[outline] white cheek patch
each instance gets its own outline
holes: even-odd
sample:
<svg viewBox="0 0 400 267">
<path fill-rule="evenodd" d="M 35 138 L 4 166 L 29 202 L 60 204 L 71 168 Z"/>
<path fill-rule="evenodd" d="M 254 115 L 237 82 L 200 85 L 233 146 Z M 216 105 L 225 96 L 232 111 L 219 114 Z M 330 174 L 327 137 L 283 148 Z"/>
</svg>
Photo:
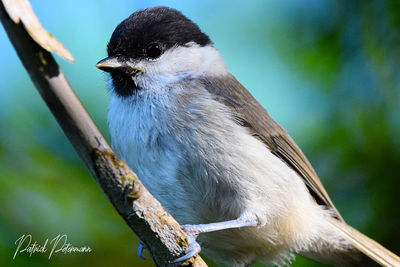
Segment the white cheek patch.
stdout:
<svg viewBox="0 0 400 267">
<path fill-rule="evenodd" d="M 185 46 L 179 46 L 171 48 L 162 54 L 159 59 L 152 61 L 141 61 L 138 65 L 142 70 L 142 74 L 136 77 L 138 82 L 144 85 L 156 80 L 159 83 L 166 83 L 175 81 L 185 76 L 198 76 L 203 75 L 214 76 L 218 76 L 227 74 L 226 66 L 219 52 L 213 47 L 208 45 L 203 47 L 193 43 L 189 43 Z"/>
</svg>

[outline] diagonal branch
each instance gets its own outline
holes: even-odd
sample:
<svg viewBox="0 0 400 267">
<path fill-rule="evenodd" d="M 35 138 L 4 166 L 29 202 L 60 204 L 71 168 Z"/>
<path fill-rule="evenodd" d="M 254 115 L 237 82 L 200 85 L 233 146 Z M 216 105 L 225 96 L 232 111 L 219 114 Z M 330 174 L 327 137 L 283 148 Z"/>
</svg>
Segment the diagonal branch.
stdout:
<svg viewBox="0 0 400 267">
<path fill-rule="evenodd" d="M 188 245 L 187 237 L 176 221 L 146 189 L 137 177 L 122 160 L 118 159 L 82 105 L 70 86 L 64 75 L 49 51 L 53 51 L 70 60 L 74 60 L 69 52 L 49 34 L 42 28 L 31 8 L 28 0 L 1 0 L 0 5 L 0 19 L 19 57 L 39 92 L 66 135 L 95 179 L 120 215 L 146 245 L 157 266 L 207 266 L 198 254 L 183 263 L 171 264 L 167 262 L 185 254 L 185 250 Z"/>
</svg>

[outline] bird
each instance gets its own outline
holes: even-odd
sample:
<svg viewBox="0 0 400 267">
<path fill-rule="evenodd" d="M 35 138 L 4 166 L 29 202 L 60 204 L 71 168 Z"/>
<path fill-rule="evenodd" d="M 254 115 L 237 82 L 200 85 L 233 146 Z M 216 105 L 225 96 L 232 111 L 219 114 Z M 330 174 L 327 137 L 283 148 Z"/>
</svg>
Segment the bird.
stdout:
<svg viewBox="0 0 400 267">
<path fill-rule="evenodd" d="M 191 250 L 177 261 L 184 260 L 200 251 L 221 266 L 250 266 L 257 263 L 285 266 L 292 262 L 296 254 L 324 263 L 336 266 L 400 266 L 400 258 L 379 244 L 348 225 L 335 207 L 312 166 L 298 146 L 283 128 L 272 119 L 267 112 L 249 92 L 228 70 L 223 58 L 210 39 L 196 24 L 176 9 L 161 6 L 137 10 L 116 27 L 107 45 L 108 56 L 97 63 L 96 67 L 110 75 L 109 93 L 110 97 L 107 119 L 113 149 L 138 176 L 144 185 L 182 226 L 189 236 L 193 237 Z"/>
</svg>

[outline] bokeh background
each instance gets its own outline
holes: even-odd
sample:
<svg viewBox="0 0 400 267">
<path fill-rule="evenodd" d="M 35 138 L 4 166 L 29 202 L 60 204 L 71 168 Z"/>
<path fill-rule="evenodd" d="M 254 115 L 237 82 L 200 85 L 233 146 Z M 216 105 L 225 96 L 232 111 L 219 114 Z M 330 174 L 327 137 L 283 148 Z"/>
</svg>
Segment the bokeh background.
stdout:
<svg viewBox="0 0 400 267">
<path fill-rule="evenodd" d="M 77 62 L 73 64 L 57 59 L 77 94 L 104 134 L 108 137 L 106 118 L 108 95 L 106 87 L 107 76 L 94 67 L 95 63 L 106 55 L 106 44 L 115 26 L 136 9 L 160 5 L 175 7 L 197 23 L 212 39 L 226 61 L 229 69 L 252 93 L 281 125 L 287 129 L 309 158 L 343 216 L 348 222 L 400 255 L 400 17 L 400 1 L 394 0 L 346 1 L 312 0 L 272 1 L 215 1 L 211 0 L 195 1 L 176 0 L 172 1 L 129 0 L 111 1 L 99 0 L 69 1 L 31 0 L 33 8 L 46 29 L 58 38 L 71 51 Z M 152 260 L 142 261 L 136 255 L 138 240 L 118 215 L 89 174 L 37 93 L 8 40 L 4 30 L 0 27 L 0 259 L 0 266 L 153 266 Z M 69 242 L 77 246 L 90 246 L 93 251 L 88 254 L 57 254 L 49 260 L 47 254 L 19 254 L 14 261 L 15 240 L 23 234 L 31 234 L 39 244 L 60 234 L 67 234 Z M 321 266 L 300 257 L 292 266 Z"/>
</svg>

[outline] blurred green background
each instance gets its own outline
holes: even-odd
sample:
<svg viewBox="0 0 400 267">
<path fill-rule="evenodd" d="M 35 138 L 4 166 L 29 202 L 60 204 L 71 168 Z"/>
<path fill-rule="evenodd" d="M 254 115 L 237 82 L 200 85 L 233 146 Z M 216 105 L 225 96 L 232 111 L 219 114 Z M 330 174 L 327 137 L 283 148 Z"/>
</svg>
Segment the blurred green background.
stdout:
<svg viewBox="0 0 400 267">
<path fill-rule="evenodd" d="M 343 216 L 348 222 L 400 255 L 400 12 L 400 2 L 396 0 L 346 1 L 313 0 L 271 1 L 184 1 L 138 1 L 72 0 L 66 1 L 32 0 L 33 8 L 46 29 L 58 38 L 74 55 L 76 63 L 72 64 L 57 58 L 72 86 L 104 134 L 108 137 L 106 118 L 108 95 L 106 87 L 107 76 L 96 69 L 93 65 L 106 55 L 106 44 L 115 26 L 137 9 L 159 5 L 175 7 L 197 23 L 211 38 L 224 57 L 230 70 L 252 93 L 281 125 L 287 129 L 309 158 Z M 34 88 L 1 27 L 0 32 L 0 259 L 0 266 L 153 266 L 151 260 L 143 261 L 136 256 L 137 239 L 119 216 L 85 168 Z M 12 259 L 16 246 L 13 242 L 23 234 L 31 234 L 39 244 L 60 234 L 67 234 L 69 242 L 77 246 L 90 246 L 93 252 L 86 254 L 56 254 L 49 261 L 48 254 L 21 254 Z M 292 266 L 321 266 L 304 259 L 298 259 Z"/>
</svg>

